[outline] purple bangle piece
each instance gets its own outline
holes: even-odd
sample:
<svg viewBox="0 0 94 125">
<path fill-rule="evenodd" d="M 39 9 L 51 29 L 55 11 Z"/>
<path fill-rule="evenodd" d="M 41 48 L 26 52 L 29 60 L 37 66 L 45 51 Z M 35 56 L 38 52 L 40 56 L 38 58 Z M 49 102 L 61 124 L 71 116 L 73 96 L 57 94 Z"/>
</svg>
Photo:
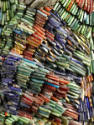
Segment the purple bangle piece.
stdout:
<svg viewBox="0 0 94 125">
<path fill-rule="evenodd" d="M 16 71 L 16 67 L 12 66 L 8 66 L 10 67 L 7 67 L 9 71 L 10 70 L 11 72 L 15 72 Z"/>
<path fill-rule="evenodd" d="M 15 62 L 14 63 L 18 61 L 16 59 L 12 59 L 10 56 L 7 60 L 11 62 Z"/>
<path fill-rule="evenodd" d="M 10 87 L 10 90 L 13 91 L 22 92 L 20 88 Z"/>
<path fill-rule="evenodd" d="M 72 55 L 72 52 L 65 48 L 64 47 L 64 51 L 70 55 Z"/>
<path fill-rule="evenodd" d="M 4 79 L 3 77 L 2 82 L 8 83 L 12 83 L 12 79 L 8 78 Z"/>
<path fill-rule="evenodd" d="M 12 56 L 7 57 L 11 60 L 18 61 L 22 59 L 19 57 L 18 57 L 14 56 L 16 57 Z"/>
<path fill-rule="evenodd" d="M 56 47 L 59 49 L 62 49 L 62 45 L 61 47 L 59 43 L 56 43 Z"/>
<path fill-rule="evenodd" d="M 52 17 L 52 16 L 60 22 L 61 20 L 61 19 L 57 17 L 58 16 L 53 13 L 51 13 L 51 15 L 48 19 Z"/>
<path fill-rule="evenodd" d="M 20 96 L 14 92 L 10 90 L 9 91 L 5 91 L 4 94 L 7 94 L 5 95 L 9 97 L 13 96 L 18 98 Z"/>
<path fill-rule="evenodd" d="M 55 70 L 54 73 L 58 75 L 65 76 L 66 75 L 65 71 L 64 73 L 60 71 Z"/>
<path fill-rule="evenodd" d="M 82 78 L 80 77 L 74 76 L 76 75 L 69 74 L 69 76 L 75 79 L 82 80 Z"/>
<path fill-rule="evenodd" d="M 11 62 L 7 61 L 3 63 L 6 65 L 12 65 L 13 67 L 14 63 L 15 62 Z"/>
<path fill-rule="evenodd" d="M 13 101 L 19 103 L 19 99 L 17 99 L 13 97 L 7 97 L 7 101 Z M 14 98 L 14 99 L 13 100 L 13 98 Z"/>
<path fill-rule="evenodd" d="M 15 97 L 12 99 L 17 98 L 20 96 L 18 95 L 15 94 L 15 95 L 11 93 L 7 93 L 5 94 L 9 94 L 5 96 L 10 98 Z"/>
<path fill-rule="evenodd" d="M 5 87 L 6 86 L 9 84 L 4 82 L 2 83 Z"/>
<path fill-rule="evenodd" d="M 6 65 L 4 64 L 2 68 L 3 73 L 5 71 L 6 72 L 11 71 L 12 72 L 17 68 L 14 66 Z M 11 69 L 11 70 L 10 71 L 10 69 Z"/>
<path fill-rule="evenodd" d="M 5 72 L 5 69 L 3 69 L 1 71 L 1 75 L 6 75 L 7 73 L 11 74 L 10 73 L 14 72 L 12 71 L 9 72 L 9 69 L 7 72 L 7 68 L 5 66 L 6 70 Z M 3 77 L 2 76 L 2 78 L 3 78 Z"/>
<path fill-rule="evenodd" d="M 12 72 L 7 71 L 9 72 L 5 72 L 5 74 L 2 74 L 2 78 L 6 78 L 4 79 L 8 78 L 13 79 L 15 72 L 11 71 Z M 6 75 L 6 76 L 5 77 L 5 75 Z"/>
<path fill-rule="evenodd" d="M 11 110 L 9 110 L 9 113 L 15 115 L 17 115 L 17 111 Z"/>
<path fill-rule="evenodd" d="M 53 33 L 53 26 L 49 23 L 45 26 L 45 30 L 46 29 L 52 33 Z"/>
<path fill-rule="evenodd" d="M 57 34 L 58 38 L 65 39 L 65 36 L 61 34 L 57 33 L 56 36 Z"/>
<path fill-rule="evenodd" d="M 13 102 L 18 104 L 20 100 L 21 99 L 12 99 L 7 97 L 7 98 L 9 101 L 13 101 Z"/>
<path fill-rule="evenodd" d="M 78 44 L 71 36 L 67 36 L 67 40 L 68 38 L 74 45 L 78 46 Z"/>
<path fill-rule="evenodd" d="M 16 105 L 7 105 L 9 104 L 6 105 L 7 109 L 11 109 L 9 108 L 14 107 L 16 111 L 17 107 Z"/>
<path fill-rule="evenodd" d="M 61 18 L 57 12 L 55 10 L 54 15 L 56 15 L 56 16 L 61 22 Z"/>
<path fill-rule="evenodd" d="M 62 27 L 59 27 L 55 29 L 60 32 L 66 37 L 67 37 L 67 33 Z"/>
<path fill-rule="evenodd" d="M 19 99 L 15 98 L 15 96 L 10 96 L 12 97 L 8 96 L 7 95 L 7 100 L 10 100 L 15 102 L 19 102 Z"/>
<path fill-rule="evenodd" d="M 49 20 L 50 24 L 57 28 L 58 27 L 60 27 L 60 22 L 59 22 L 54 18 L 50 18 Z"/>
<path fill-rule="evenodd" d="M 56 38 L 58 42 L 59 41 L 61 43 L 66 44 L 66 40 L 61 38 L 59 34 L 56 34 Z"/>
<path fill-rule="evenodd" d="M 66 22 L 62 20 L 61 23 L 62 21 L 63 26 L 66 26 Z"/>
<path fill-rule="evenodd" d="M 64 42 L 60 41 L 59 42 L 63 49 L 65 48 L 65 46 Z"/>
<path fill-rule="evenodd" d="M 49 23 L 44 27 L 47 29 L 51 29 L 48 31 L 53 30 L 54 27 Z"/>
<path fill-rule="evenodd" d="M 10 65 L 6 67 L 9 69 L 14 70 L 16 70 L 16 66 L 15 65 L 11 66 Z M 9 67 L 10 68 L 8 68 L 8 67 Z"/>
<path fill-rule="evenodd" d="M 79 64 L 83 66 L 83 64 L 79 61 L 75 59 L 71 58 L 72 62 L 73 60 L 74 62 Z"/>
<path fill-rule="evenodd" d="M 11 101 L 8 101 L 11 105 L 18 106 L 18 102 L 16 102 L 9 100 Z M 9 105 L 9 104 L 8 103 L 8 105 Z"/>
<path fill-rule="evenodd" d="M 15 73 L 15 70 L 10 70 L 9 72 L 9 68 L 8 70 L 6 66 L 6 71 L 4 70 L 0 71 L 2 72 L 1 75 L 5 75 L 4 74 L 8 75 L 9 74 L 10 75 L 11 73 L 12 77 Z M 11 68 L 10 67 L 10 69 L 11 69 Z M 9 75 L 9 77 L 10 77 L 10 76 Z"/>
<path fill-rule="evenodd" d="M 52 29 L 54 28 L 53 25 L 51 25 L 48 21 L 47 26 L 48 27 Z"/>
</svg>

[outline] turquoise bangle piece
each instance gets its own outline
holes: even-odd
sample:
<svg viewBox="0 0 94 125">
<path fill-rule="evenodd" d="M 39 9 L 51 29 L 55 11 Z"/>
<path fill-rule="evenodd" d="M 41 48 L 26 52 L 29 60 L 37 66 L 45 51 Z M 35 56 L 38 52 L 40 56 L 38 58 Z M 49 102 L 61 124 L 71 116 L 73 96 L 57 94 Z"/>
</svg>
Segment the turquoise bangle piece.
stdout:
<svg viewBox="0 0 94 125">
<path fill-rule="evenodd" d="M 59 88 L 59 86 L 52 84 L 48 82 L 45 82 L 46 84 L 52 86 L 56 88 Z"/>
</svg>

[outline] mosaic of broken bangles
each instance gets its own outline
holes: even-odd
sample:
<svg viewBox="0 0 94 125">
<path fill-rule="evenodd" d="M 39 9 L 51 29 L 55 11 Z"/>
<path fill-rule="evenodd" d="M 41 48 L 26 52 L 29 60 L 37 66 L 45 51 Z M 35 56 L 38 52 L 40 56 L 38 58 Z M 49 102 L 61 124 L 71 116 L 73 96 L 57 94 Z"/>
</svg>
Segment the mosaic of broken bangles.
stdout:
<svg viewBox="0 0 94 125">
<path fill-rule="evenodd" d="M 45 0 L 0 0 L 0 125 L 94 125 L 94 1 L 92 0 L 51 0 L 53 1 Z"/>
</svg>

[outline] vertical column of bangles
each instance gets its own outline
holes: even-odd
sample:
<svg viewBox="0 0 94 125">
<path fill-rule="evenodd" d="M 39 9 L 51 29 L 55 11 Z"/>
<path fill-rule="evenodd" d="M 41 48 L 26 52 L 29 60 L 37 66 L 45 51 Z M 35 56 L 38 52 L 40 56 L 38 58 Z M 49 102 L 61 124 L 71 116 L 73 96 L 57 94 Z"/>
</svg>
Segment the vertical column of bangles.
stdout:
<svg viewBox="0 0 94 125">
<path fill-rule="evenodd" d="M 35 25 L 33 26 L 35 33 L 27 38 L 28 44 L 27 48 L 24 52 L 24 57 L 31 60 L 35 52 L 35 49 L 39 47 L 41 45 L 42 41 L 46 39 L 45 35 L 45 31 L 43 27 L 45 25 L 46 21 L 48 18 L 47 16 L 51 13 L 49 13 L 45 10 L 50 9 L 46 7 L 46 9 L 42 9 L 42 7 L 39 11 L 38 9 L 36 15 L 35 19 L 36 17 L 35 21 Z"/>
<path fill-rule="evenodd" d="M 30 35 L 34 33 L 34 31 L 32 27 L 34 22 L 34 18 L 36 10 L 32 9 L 34 10 L 31 10 L 28 8 L 25 15 L 21 18 L 21 23 L 19 23 L 14 31 L 15 35 L 14 33 L 15 37 L 15 39 L 14 48 L 10 51 L 13 53 L 15 53 L 23 56 L 23 53 L 26 48 L 27 42 L 28 44 L 27 39 L 28 35 Z"/>
</svg>

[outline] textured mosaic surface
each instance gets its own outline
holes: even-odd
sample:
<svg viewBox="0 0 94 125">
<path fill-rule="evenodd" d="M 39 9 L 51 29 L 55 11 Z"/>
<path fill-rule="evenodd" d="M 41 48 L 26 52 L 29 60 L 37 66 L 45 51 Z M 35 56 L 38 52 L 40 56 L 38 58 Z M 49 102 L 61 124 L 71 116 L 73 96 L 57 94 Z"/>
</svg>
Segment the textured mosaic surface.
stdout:
<svg viewBox="0 0 94 125">
<path fill-rule="evenodd" d="M 54 0 L 36 0 L 32 1 L 24 0 L 19 1 L 17 0 L 1 0 L 0 23 L 0 124 L 11 125 L 85 125 L 93 125 L 94 111 L 94 98 L 93 93 L 94 85 L 93 87 L 94 77 L 94 58 L 93 50 L 94 50 L 92 31 L 93 33 L 93 7 L 91 6 L 92 0 L 90 2 L 90 7 L 89 4 L 89 0 L 87 5 L 85 9 L 84 4 L 80 4 L 81 1 L 68 0 L 67 1 L 63 0 L 58 1 Z M 87 1 L 82 1 L 84 3 Z"/>
</svg>

